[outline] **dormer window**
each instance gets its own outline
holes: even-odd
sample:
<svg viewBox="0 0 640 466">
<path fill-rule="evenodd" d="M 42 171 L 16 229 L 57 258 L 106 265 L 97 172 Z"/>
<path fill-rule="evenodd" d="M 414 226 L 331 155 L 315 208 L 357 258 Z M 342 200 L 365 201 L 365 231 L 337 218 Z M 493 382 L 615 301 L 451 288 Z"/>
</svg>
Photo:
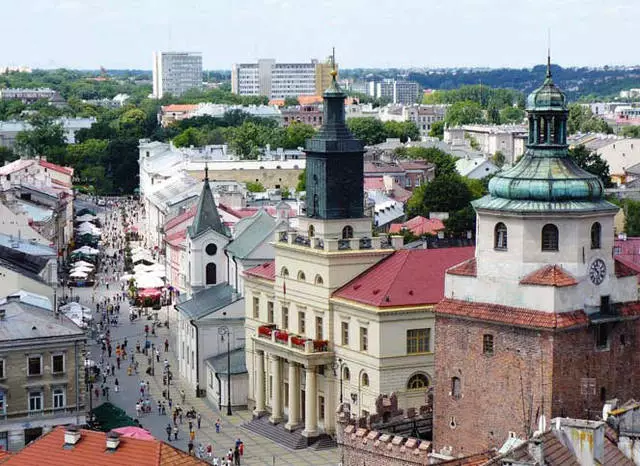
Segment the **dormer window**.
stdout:
<svg viewBox="0 0 640 466">
<path fill-rule="evenodd" d="M 553 224 L 547 224 L 542 228 L 541 243 L 541 251 L 559 251 L 559 232 L 557 227 Z"/>
<path fill-rule="evenodd" d="M 507 228 L 505 224 L 501 222 L 496 224 L 494 231 L 494 248 L 497 250 L 507 250 Z"/>
<path fill-rule="evenodd" d="M 348 225 L 344 227 L 342 231 L 342 239 L 349 239 L 353 238 L 353 228 L 350 226 Z"/>
</svg>

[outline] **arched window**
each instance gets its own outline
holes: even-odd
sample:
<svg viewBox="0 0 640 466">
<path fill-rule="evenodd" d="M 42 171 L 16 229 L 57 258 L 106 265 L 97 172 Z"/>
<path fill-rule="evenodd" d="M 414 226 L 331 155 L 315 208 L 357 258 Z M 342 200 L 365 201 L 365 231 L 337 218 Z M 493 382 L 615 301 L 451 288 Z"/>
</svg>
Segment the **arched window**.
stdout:
<svg viewBox="0 0 640 466">
<path fill-rule="evenodd" d="M 350 373 L 349 368 L 345 366 L 343 369 L 343 380 L 345 381 L 349 381 L 350 379 Z"/>
<path fill-rule="evenodd" d="M 365 372 L 363 372 L 361 378 L 361 385 L 364 387 L 368 387 L 369 385 L 369 378 L 367 373 Z"/>
<path fill-rule="evenodd" d="M 315 234 L 315 229 L 313 225 L 309 225 L 308 230 L 308 236 L 309 238 L 313 238 Z"/>
<path fill-rule="evenodd" d="M 500 222 L 495 225 L 494 232 L 494 248 L 500 250 L 507 250 L 507 228 L 505 224 Z"/>
<path fill-rule="evenodd" d="M 353 228 L 350 226 L 348 225 L 344 227 L 342 231 L 342 239 L 349 239 L 353 238 Z"/>
<path fill-rule="evenodd" d="M 541 241 L 541 247 L 542 251 L 558 251 L 559 239 L 559 235 L 558 228 L 553 224 L 547 224 L 542 228 Z"/>
<path fill-rule="evenodd" d="M 323 285 L 323 280 L 322 278 L 319 274 L 315 276 L 315 280 L 314 281 L 316 285 Z"/>
<path fill-rule="evenodd" d="M 591 249 L 600 249 L 601 245 L 601 226 L 599 222 L 596 222 L 592 225 L 591 230 Z"/>
<path fill-rule="evenodd" d="M 285 267 L 284 266 L 281 270 L 281 276 L 287 278 L 285 277 L 289 277 L 289 273 L 287 268 Z"/>
<path fill-rule="evenodd" d="M 216 284 L 216 264 L 212 262 L 213 263 L 208 263 L 206 266 L 206 285 L 211 285 Z"/>
<path fill-rule="evenodd" d="M 407 390 L 421 390 L 429 387 L 429 383 L 428 378 L 425 374 L 419 373 L 410 377 L 410 378 L 407 384 Z"/>
<path fill-rule="evenodd" d="M 305 281 L 306 277 L 303 271 L 299 271 L 297 276 L 298 280 L 303 281 Z"/>
</svg>

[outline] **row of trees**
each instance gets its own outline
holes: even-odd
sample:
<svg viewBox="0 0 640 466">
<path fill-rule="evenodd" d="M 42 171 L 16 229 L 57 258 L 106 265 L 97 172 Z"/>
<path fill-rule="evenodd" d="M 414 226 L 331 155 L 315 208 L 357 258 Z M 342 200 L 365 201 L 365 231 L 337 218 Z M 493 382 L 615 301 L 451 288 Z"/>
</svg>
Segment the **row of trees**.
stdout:
<svg viewBox="0 0 640 466">
<path fill-rule="evenodd" d="M 356 138 L 361 139 L 365 144 L 370 145 L 378 144 L 385 141 L 388 138 L 399 138 L 402 142 L 406 142 L 410 139 L 415 140 L 419 139 L 420 135 L 418 129 L 414 123 L 409 121 L 402 122 L 390 121 L 383 122 L 373 117 L 357 117 L 347 119 L 347 126 Z"/>
</svg>

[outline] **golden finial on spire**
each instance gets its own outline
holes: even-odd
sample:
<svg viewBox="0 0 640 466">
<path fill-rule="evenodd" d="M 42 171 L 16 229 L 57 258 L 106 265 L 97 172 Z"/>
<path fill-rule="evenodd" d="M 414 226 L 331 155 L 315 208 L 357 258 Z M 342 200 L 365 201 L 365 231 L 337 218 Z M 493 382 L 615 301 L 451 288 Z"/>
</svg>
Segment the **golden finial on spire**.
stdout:
<svg viewBox="0 0 640 466">
<path fill-rule="evenodd" d="M 332 69 L 330 73 L 332 77 L 332 78 L 335 82 L 338 73 L 337 73 L 335 57 L 335 47 L 332 48 L 332 52 L 331 61 Z"/>
</svg>

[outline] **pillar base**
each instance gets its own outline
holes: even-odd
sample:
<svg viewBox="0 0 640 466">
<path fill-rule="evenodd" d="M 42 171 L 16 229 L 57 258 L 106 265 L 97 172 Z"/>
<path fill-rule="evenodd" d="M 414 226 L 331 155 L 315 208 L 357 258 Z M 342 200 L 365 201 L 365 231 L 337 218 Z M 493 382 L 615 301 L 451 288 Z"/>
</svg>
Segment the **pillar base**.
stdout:
<svg viewBox="0 0 640 466">
<path fill-rule="evenodd" d="M 308 438 L 314 438 L 320 435 L 317 429 L 311 430 L 304 429 L 301 433 L 302 436 Z"/>
<path fill-rule="evenodd" d="M 284 418 L 280 417 L 271 416 L 269 419 L 269 421 L 270 423 L 275 425 L 281 423 L 283 419 Z"/>
<path fill-rule="evenodd" d="M 300 425 L 300 423 L 297 423 L 287 422 L 284 427 L 287 430 L 291 432 L 298 428 Z"/>
<path fill-rule="evenodd" d="M 263 417 L 266 413 L 266 410 L 260 410 L 254 409 L 252 413 L 254 419 Z"/>
</svg>

